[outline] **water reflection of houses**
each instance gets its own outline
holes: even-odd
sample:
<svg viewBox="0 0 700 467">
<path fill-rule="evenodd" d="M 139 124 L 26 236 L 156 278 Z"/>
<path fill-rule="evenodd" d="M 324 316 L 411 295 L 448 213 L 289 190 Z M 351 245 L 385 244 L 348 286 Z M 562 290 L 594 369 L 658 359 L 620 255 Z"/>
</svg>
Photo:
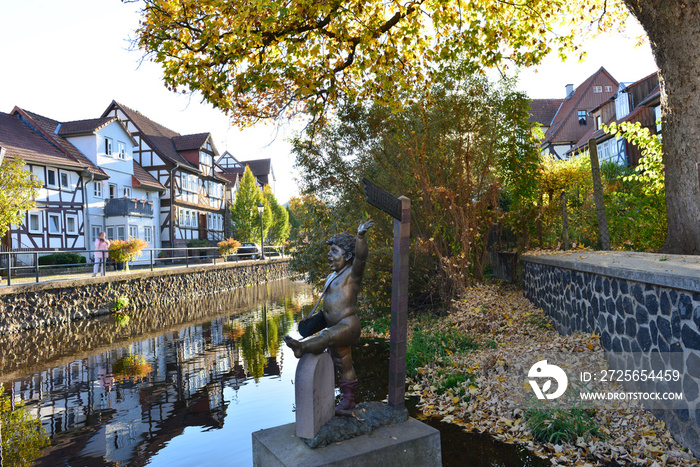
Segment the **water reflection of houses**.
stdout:
<svg viewBox="0 0 700 467">
<path fill-rule="evenodd" d="M 14 381 L 11 385 L 12 396 L 23 399 L 30 410 L 39 415 L 48 434 L 54 438 L 54 445 L 41 461 L 48 464 L 69 457 L 87 464 L 98 461 L 141 465 L 171 439 L 182 433 L 187 425 L 214 429 L 223 426 L 227 403 L 224 396 L 226 388 L 236 391 L 253 376 L 245 357 L 249 350 L 244 348 L 246 340 L 231 338 L 223 329 L 230 321 L 229 317 L 221 317 L 207 322 L 188 326 L 157 337 L 135 342 L 124 348 L 111 350 L 60 366 Z M 268 320 L 286 332 L 291 321 L 284 311 L 276 308 L 271 312 L 264 306 L 240 319 L 245 329 L 256 326 L 264 332 L 265 345 L 256 347 L 269 350 L 259 357 L 265 360 L 264 376 L 280 375 L 282 360 L 277 358 L 276 351 L 270 353 Z M 115 372 L 116 364 L 129 356 L 141 356 L 145 365 L 125 373 Z M 61 433 L 69 431 L 73 440 L 69 452 L 55 441 Z M 277 349 L 283 332 L 276 332 L 275 336 Z"/>
</svg>

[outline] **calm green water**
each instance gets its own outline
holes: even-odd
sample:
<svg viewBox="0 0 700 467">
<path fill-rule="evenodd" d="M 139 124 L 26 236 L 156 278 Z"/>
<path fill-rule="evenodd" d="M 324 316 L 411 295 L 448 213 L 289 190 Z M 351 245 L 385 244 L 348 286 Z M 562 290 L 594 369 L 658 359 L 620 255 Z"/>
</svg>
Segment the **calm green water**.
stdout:
<svg viewBox="0 0 700 467">
<path fill-rule="evenodd" d="M 43 331 L 0 337 L 0 349 L 15 349 L 0 356 L 0 381 L 18 409 L 21 400 L 27 417 L 18 425 L 4 421 L 0 436 L 3 440 L 3 465 L 13 465 L 23 459 L 38 465 L 91 466 L 95 465 L 212 466 L 248 466 L 252 464 L 251 432 L 295 421 L 293 377 L 297 361 L 281 339 L 294 329 L 303 312 L 313 304 L 309 287 L 288 281 L 281 281 L 170 305 L 129 312 L 129 323 L 117 323 L 111 316 Z M 514 446 L 497 443 L 487 436 L 467 434 L 452 426 L 435 422 L 442 435 L 444 465 L 499 466 L 545 465 Z M 361 341 L 354 354 L 361 385 L 357 395 L 358 401 L 381 400 L 386 397 L 388 370 L 388 345 L 380 341 Z M 51 445 L 42 450 L 21 428 L 40 423 Z"/>
</svg>

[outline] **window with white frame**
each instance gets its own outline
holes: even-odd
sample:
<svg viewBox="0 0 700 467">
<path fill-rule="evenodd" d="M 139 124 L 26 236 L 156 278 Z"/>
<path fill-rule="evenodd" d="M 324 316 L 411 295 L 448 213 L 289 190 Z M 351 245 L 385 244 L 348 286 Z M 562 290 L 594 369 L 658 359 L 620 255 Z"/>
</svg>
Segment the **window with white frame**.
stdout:
<svg viewBox="0 0 700 467">
<path fill-rule="evenodd" d="M 213 164 L 213 157 L 210 155 L 202 151 L 200 151 L 199 156 L 199 160 L 201 165 L 207 166 L 211 167 Z"/>
<path fill-rule="evenodd" d="M 102 182 L 95 181 L 94 183 L 93 181 L 93 194 L 95 198 L 101 198 L 103 197 L 102 190 L 102 186 L 103 186 Z"/>
<path fill-rule="evenodd" d="M 115 238 L 115 231 L 114 226 L 110 226 L 106 227 L 106 236 L 108 240 L 114 240 Z"/>
<path fill-rule="evenodd" d="M 119 159 L 126 160 L 126 145 L 124 142 L 118 141 L 118 152 L 117 154 Z"/>
<path fill-rule="evenodd" d="M 144 240 L 150 244 L 152 241 L 152 227 L 150 226 L 145 226 L 144 229 Z"/>
<path fill-rule="evenodd" d="M 68 234 L 72 234 L 74 235 L 78 233 L 78 219 L 77 215 L 71 214 L 67 214 L 66 217 L 66 233 Z"/>
<path fill-rule="evenodd" d="M 585 110 L 579 110 L 578 109 L 577 114 L 579 125 L 587 125 L 587 111 Z"/>
<path fill-rule="evenodd" d="M 209 213 L 207 216 L 207 227 L 208 229 L 212 229 L 213 219 L 213 214 Z"/>
<path fill-rule="evenodd" d="M 129 228 L 129 236 L 133 238 L 138 238 L 138 226 L 130 225 Z"/>
<path fill-rule="evenodd" d="M 109 198 L 112 199 L 117 198 L 117 185 L 115 184 L 111 184 L 110 182 L 109 187 Z"/>
<path fill-rule="evenodd" d="M 42 227 L 41 218 L 41 214 L 36 212 L 29 212 L 27 221 L 28 231 L 31 233 L 41 233 Z"/>
<path fill-rule="evenodd" d="M 119 226 L 117 226 L 117 239 L 120 240 L 126 240 L 125 231 L 126 231 L 125 226 L 121 225 Z"/>
<path fill-rule="evenodd" d="M 198 213 L 197 211 L 193 211 L 192 214 L 192 226 L 196 228 L 198 227 Z"/>
<path fill-rule="evenodd" d="M 131 187 L 129 187 L 125 186 L 124 188 L 123 186 L 123 196 L 127 198 L 130 198 L 131 196 Z"/>
<path fill-rule="evenodd" d="M 185 222 L 184 217 L 184 209 L 180 208 L 179 211 L 178 221 L 178 225 L 182 226 L 186 225 L 183 223 Z"/>
<path fill-rule="evenodd" d="M 95 241 L 99 238 L 99 235 L 102 230 L 102 226 L 97 226 L 93 225 L 92 227 L 91 225 L 91 239 L 90 237 L 91 244 L 91 248 L 95 247 L 94 246 Z"/>
<path fill-rule="evenodd" d="M 105 137 L 105 142 L 104 140 L 105 146 L 105 155 L 110 156 L 112 156 L 112 139 L 107 137 Z"/>
<path fill-rule="evenodd" d="M 66 172 L 61 171 L 60 174 L 60 183 L 62 188 L 66 189 L 70 187 L 70 185 L 69 180 L 70 182 L 69 174 Z"/>
<path fill-rule="evenodd" d="M 612 92 L 612 86 L 611 86 L 607 85 L 609 86 L 605 86 L 605 92 Z"/>
<path fill-rule="evenodd" d="M 598 86 L 593 86 L 593 92 L 596 93 L 602 93 L 603 88 L 601 87 L 603 86 L 596 85 Z"/>
<path fill-rule="evenodd" d="M 54 234 L 61 234 L 60 223 L 60 215 L 56 213 L 48 213 L 48 229 L 49 233 Z"/>
<path fill-rule="evenodd" d="M 57 187 L 58 180 L 57 175 L 57 171 L 54 169 L 47 169 L 46 178 L 46 186 L 49 187 Z"/>
</svg>

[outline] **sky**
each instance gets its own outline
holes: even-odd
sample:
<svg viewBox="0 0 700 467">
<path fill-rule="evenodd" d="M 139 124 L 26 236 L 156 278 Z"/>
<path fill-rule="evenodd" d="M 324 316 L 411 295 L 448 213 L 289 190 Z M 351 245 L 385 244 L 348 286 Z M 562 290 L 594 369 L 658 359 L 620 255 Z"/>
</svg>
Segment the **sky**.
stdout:
<svg viewBox="0 0 700 467">
<path fill-rule="evenodd" d="M 271 158 L 276 178 L 276 197 L 283 203 L 298 193 L 289 140 L 298 128 L 270 123 L 242 130 L 231 126 L 227 117 L 195 95 L 174 93 L 164 88 L 160 66 L 143 60 L 143 52 L 130 46 L 139 21 L 139 4 L 123 3 L 119 0 L 1 0 L 0 9 L 0 112 L 9 113 L 16 106 L 59 121 L 70 121 L 99 117 L 113 99 L 182 134 L 210 132 L 220 154 L 227 150 L 240 160 Z M 619 81 L 635 81 L 656 70 L 649 46 L 634 48 L 634 32 L 629 38 L 603 36 L 585 46 L 589 53 L 584 62 L 571 59 L 564 63 L 553 55 L 535 69 L 522 70 L 518 88 L 533 98 L 563 98 L 566 84 L 577 86 L 603 65 Z"/>
</svg>

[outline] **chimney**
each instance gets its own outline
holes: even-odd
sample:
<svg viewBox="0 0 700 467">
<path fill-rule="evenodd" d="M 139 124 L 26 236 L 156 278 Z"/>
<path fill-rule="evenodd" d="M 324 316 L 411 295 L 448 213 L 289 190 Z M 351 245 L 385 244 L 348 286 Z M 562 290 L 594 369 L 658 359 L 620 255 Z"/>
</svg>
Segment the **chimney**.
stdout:
<svg viewBox="0 0 700 467">
<path fill-rule="evenodd" d="M 567 99 L 573 94 L 574 90 L 573 84 L 568 84 L 565 86 L 565 90 L 566 94 L 565 95 L 565 99 Z"/>
</svg>

